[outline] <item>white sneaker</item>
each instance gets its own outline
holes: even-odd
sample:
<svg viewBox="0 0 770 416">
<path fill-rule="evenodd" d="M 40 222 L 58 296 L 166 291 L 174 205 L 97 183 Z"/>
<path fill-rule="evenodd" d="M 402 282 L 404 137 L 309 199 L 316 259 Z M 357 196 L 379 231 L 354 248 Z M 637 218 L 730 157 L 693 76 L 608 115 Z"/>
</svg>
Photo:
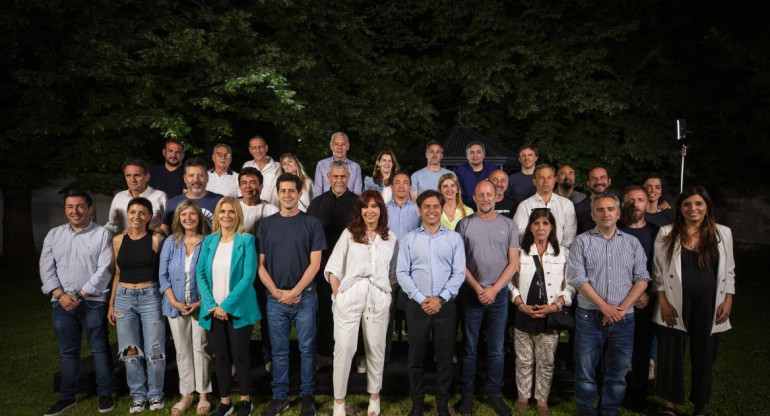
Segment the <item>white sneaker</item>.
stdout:
<svg viewBox="0 0 770 416">
<path fill-rule="evenodd" d="M 162 410 L 164 407 L 164 403 L 163 399 L 158 398 L 154 398 L 149 400 L 149 409 L 152 411 Z"/>
<path fill-rule="evenodd" d="M 347 416 L 345 406 L 345 402 L 341 403 L 337 403 L 335 399 L 333 402 L 333 416 Z"/>
<path fill-rule="evenodd" d="M 272 361 L 269 361 L 265 363 L 265 368 L 266 372 L 271 373 L 272 373 Z"/>
<path fill-rule="evenodd" d="M 145 406 L 146 402 L 142 400 L 136 400 L 134 401 L 133 401 L 129 409 L 129 413 L 131 414 L 135 414 L 143 412 L 145 410 Z"/>
<path fill-rule="evenodd" d="M 367 369 L 366 358 L 367 357 L 363 356 L 357 358 L 356 370 L 358 374 L 363 374 L 367 373 Z"/>
</svg>

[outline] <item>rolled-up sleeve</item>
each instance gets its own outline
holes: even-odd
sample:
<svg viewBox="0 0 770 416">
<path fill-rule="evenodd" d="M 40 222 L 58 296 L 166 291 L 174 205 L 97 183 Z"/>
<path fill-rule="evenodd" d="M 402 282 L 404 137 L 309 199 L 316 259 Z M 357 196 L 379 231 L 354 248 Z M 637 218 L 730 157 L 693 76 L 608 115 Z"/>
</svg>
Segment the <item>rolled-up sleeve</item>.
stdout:
<svg viewBox="0 0 770 416">
<path fill-rule="evenodd" d="M 87 282 L 83 285 L 82 290 L 88 294 L 94 296 L 99 296 L 109 291 L 108 288 L 112 275 L 110 268 L 112 260 L 112 242 L 111 233 L 105 228 L 98 230 L 99 236 L 99 252 L 95 271 L 92 274 Z"/>
</svg>

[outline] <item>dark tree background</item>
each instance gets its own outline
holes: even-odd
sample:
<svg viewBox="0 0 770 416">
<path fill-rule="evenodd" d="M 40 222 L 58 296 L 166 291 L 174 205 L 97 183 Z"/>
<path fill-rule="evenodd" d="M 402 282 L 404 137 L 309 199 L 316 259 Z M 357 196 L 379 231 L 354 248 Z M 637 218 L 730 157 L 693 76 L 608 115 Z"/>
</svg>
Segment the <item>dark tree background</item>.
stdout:
<svg viewBox="0 0 770 416">
<path fill-rule="evenodd" d="M 456 121 L 457 108 L 462 108 L 464 124 L 513 149 L 528 141 L 541 148 L 541 160 L 571 164 L 582 172 L 595 162 L 609 165 L 616 182 L 627 183 L 650 171 L 660 171 L 673 181 L 678 176 L 678 151 L 673 139 L 675 118 L 686 118 L 695 134 L 688 167 L 689 179 L 716 188 L 752 189 L 766 185 L 760 170 L 770 162 L 767 134 L 770 55 L 768 6 L 741 2 L 689 1 L 454 1 L 394 0 L 389 2 L 358 0 L 209 1 L 175 0 L 6 0 L 0 4 L 0 184 L 4 199 L 4 259 L 35 267 L 37 261 L 32 239 L 30 209 L 31 191 L 54 179 L 71 178 L 72 186 L 110 194 L 123 186 L 118 166 L 130 156 L 156 161 L 166 136 L 184 139 L 190 153 L 207 151 L 218 141 L 234 145 L 236 165 L 247 159 L 246 140 L 252 133 L 267 136 L 272 156 L 295 151 L 310 170 L 327 152 L 330 133 L 343 129 L 353 138 L 352 156 L 369 172 L 378 149 L 393 148 L 397 153 L 421 144 Z"/>
</svg>

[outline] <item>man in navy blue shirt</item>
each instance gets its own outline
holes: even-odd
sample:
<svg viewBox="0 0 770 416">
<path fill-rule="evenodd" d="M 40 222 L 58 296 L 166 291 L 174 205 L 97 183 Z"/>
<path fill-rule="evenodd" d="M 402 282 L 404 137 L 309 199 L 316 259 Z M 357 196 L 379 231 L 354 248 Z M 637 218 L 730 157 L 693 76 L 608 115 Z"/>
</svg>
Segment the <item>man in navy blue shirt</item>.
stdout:
<svg viewBox="0 0 770 416">
<path fill-rule="evenodd" d="M 460 183 L 460 187 L 463 203 L 471 208 L 475 211 L 476 207 L 473 196 L 476 184 L 481 181 L 489 178 L 491 173 L 497 169 L 498 167 L 484 161 L 485 155 L 485 147 L 481 142 L 473 141 L 466 146 L 466 155 L 468 162 L 455 168 L 454 172 Z"/>
</svg>

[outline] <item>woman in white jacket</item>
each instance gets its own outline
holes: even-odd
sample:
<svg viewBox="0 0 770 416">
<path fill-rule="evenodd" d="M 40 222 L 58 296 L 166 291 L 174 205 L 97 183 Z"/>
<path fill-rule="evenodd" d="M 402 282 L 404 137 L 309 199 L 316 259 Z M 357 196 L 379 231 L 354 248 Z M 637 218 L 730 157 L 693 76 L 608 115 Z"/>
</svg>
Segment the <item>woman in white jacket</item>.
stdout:
<svg viewBox="0 0 770 416">
<path fill-rule="evenodd" d="M 548 329 L 546 325 L 546 317 L 550 314 L 558 312 L 565 306 L 571 306 L 574 289 L 567 284 L 567 248 L 561 247 L 557 237 L 557 225 L 551 211 L 546 208 L 536 208 L 531 212 L 520 249 L 520 272 L 512 288 L 512 301 L 516 308 L 514 339 L 516 358 L 516 380 L 518 395 L 514 408 L 520 414 L 525 413 L 532 393 L 532 375 L 535 371 L 534 395 L 537 402 L 537 413 L 542 416 L 550 414 L 547 401 L 549 395 L 554 366 L 554 357 L 558 341 L 558 331 Z M 542 276 L 538 276 L 538 264 L 542 271 Z"/>
<path fill-rule="evenodd" d="M 659 325 L 658 338 L 658 357 L 656 393 L 666 401 L 666 406 L 659 414 L 672 416 L 676 414 L 675 404 L 684 404 L 684 364 L 685 348 L 689 337 L 692 374 L 691 399 L 694 405 L 693 416 L 706 415 L 705 406 L 708 402 L 711 385 L 711 374 L 717 351 L 718 333 L 730 329 L 729 317 L 735 291 L 734 262 L 731 229 L 715 223 L 713 206 L 706 190 L 699 185 L 685 190 L 676 200 L 674 224 L 662 227 L 656 239 L 654 253 L 654 289 L 658 295 L 658 302 L 653 320 Z"/>
<path fill-rule="evenodd" d="M 396 285 L 395 266 L 398 251 L 395 234 L 388 229 L 387 209 L 380 193 L 375 190 L 366 190 L 357 199 L 354 206 L 355 217 L 340 237 L 327 263 L 324 273 L 332 288 L 334 329 L 335 340 L 333 373 L 334 403 L 334 416 L 344 416 L 346 392 L 351 363 L 357 347 L 359 324 L 363 327 L 367 372 L 367 391 L 371 394 L 367 414 L 373 416 L 380 415 L 380 403 L 379 394 L 381 390 L 392 287 Z"/>
</svg>

